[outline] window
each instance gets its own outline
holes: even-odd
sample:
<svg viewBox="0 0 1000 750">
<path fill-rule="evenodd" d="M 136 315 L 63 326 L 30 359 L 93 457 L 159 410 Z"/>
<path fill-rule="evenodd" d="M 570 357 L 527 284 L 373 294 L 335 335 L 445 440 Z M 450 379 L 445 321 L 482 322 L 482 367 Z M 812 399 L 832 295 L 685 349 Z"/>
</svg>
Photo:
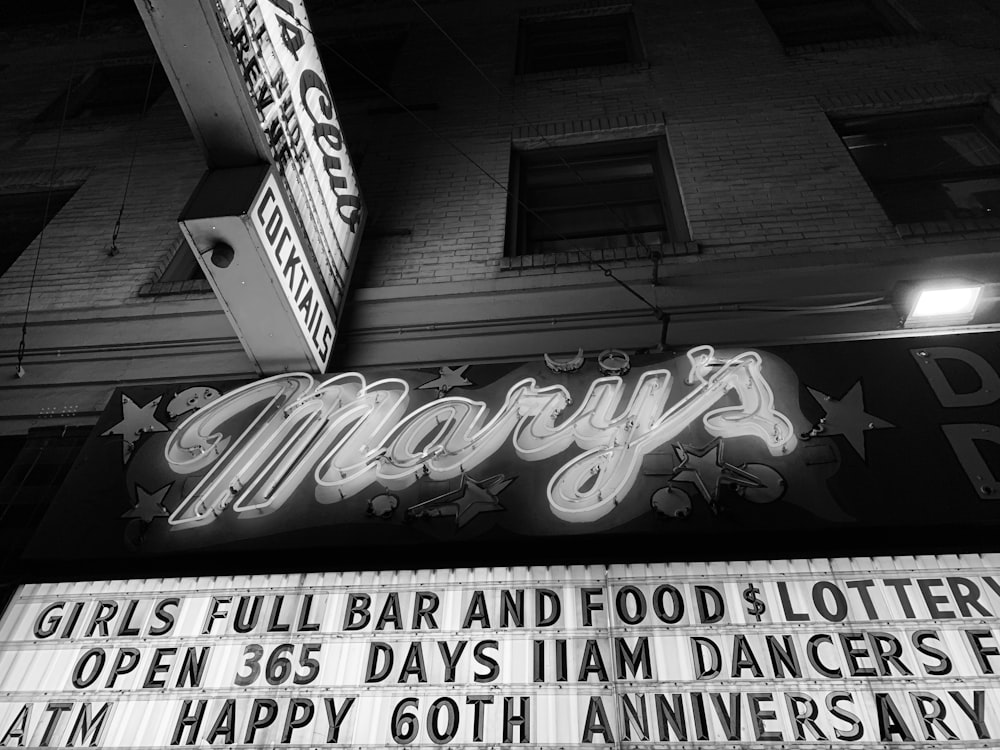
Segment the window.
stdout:
<svg viewBox="0 0 1000 750">
<path fill-rule="evenodd" d="M 178 240 L 174 252 L 170 261 L 159 277 L 158 282 L 180 282 L 206 279 L 203 269 L 195 256 L 195 252 L 188 243 L 183 234 Z"/>
<path fill-rule="evenodd" d="M 383 96 L 383 90 L 389 90 L 390 78 L 404 41 L 403 32 L 376 34 L 364 34 L 356 36 L 331 38 L 320 42 L 319 49 L 323 68 L 335 99 L 339 101 Z"/>
<path fill-rule="evenodd" d="M 0 194 L 0 275 L 6 272 L 46 225 L 74 194 L 77 187 L 51 190 L 21 193 Z"/>
<path fill-rule="evenodd" d="M 758 0 L 759 6 L 782 43 L 788 47 L 878 38 L 892 35 L 908 29 L 901 18 L 874 0 Z"/>
<path fill-rule="evenodd" d="M 24 26 L 69 27 L 75 32 L 77 28 L 81 14 L 84 14 L 84 33 L 102 32 L 106 34 L 110 26 L 119 27 L 125 22 L 137 21 L 134 0 L 101 0 L 84 4 L 79 0 L 47 0 L 40 2 L 8 3 L 4 13 L 4 22 L 8 30 Z"/>
<path fill-rule="evenodd" d="M 1000 216 L 1000 117 L 992 109 L 980 106 L 841 120 L 835 125 L 848 150 L 891 220 L 896 224 L 996 216 Z"/>
<path fill-rule="evenodd" d="M 511 256 L 580 250 L 656 245 L 688 240 L 687 230 L 665 140 L 658 138 L 513 153 L 507 237 L 507 253 Z"/>
<path fill-rule="evenodd" d="M 64 480 L 90 432 L 90 428 L 76 427 L 33 428 L 27 436 L 0 437 L 0 569 L 13 560 L 30 538 L 52 499 Z"/>
<path fill-rule="evenodd" d="M 61 120 L 65 106 L 67 120 L 92 117 L 96 118 L 135 115 L 145 111 L 167 87 L 167 80 L 160 63 L 151 61 L 141 63 L 118 65 L 103 65 L 75 78 L 68 89 L 69 101 L 67 106 L 65 91 L 36 118 L 38 122 L 57 122 Z"/>
<path fill-rule="evenodd" d="M 641 60 L 637 35 L 631 13 L 610 14 L 551 18 L 523 19 L 521 23 L 516 73 L 536 73 L 585 67 L 637 62 Z"/>
</svg>

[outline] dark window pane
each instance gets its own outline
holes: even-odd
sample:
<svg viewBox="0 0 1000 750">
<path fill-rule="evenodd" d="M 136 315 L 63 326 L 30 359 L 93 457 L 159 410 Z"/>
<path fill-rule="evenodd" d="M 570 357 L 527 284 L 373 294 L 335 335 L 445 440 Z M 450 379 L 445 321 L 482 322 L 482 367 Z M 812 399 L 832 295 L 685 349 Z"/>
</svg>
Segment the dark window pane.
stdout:
<svg viewBox="0 0 1000 750">
<path fill-rule="evenodd" d="M 861 169 L 872 179 L 886 179 L 938 174 L 942 176 L 978 167 L 1000 166 L 1000 149 L 976 123 L 966 125 L 912 130 L 889 134 L 845 136 L 844 140 Z"/>
<path fill-rule="evenodd" d="M 2 461 L 7 464 L 7 470 L 0 474 L 0 569 L 20 551 L 33 532 L 57 490 L 64 480 L 89 433 L 89 428 L 58 427 L 33 429 L 27 435 L 5 445 L 0 442 L 0 448 L 17 452 L 13 455 L 4 455 Z"/>
<path fill-rule="evenodd" d="M 404 34 L 328 38 L 320 40 L 319 49 L 323 68 L 335 100 L 367 98 L 382 95 L 383 90 L 388 91 L 392 73 L 404 40 Z"/>
<path fill-rule="evenodd" d="M 577 17 L 524 21 L 521 27 L 521 52 L 518 68 L 519 73 L 532 73 L 630 62 L 637 59 L 630 17 L 624 13 L 591 17 Z"/>
<path fill-rule="evenodd" d="M 46 224 L 65 204 L 75 192 L 77 188 L 52 190 L 50 195 L 45 192 L 38 192 L 0 195 L 0 276 L 8 269 L 37 236 Z M 48 201 L 48 211 L 46 215 L 46 205 Z"/>
<path fill-rule="evenodd" d="M 637 144 L 605 144 L 524 154 L 520 158 L 518 196 L 522 205 L 511 208 L 517 212 L 516 232 L 520 240 L 511 250 L 514 254 L 532 254 L 565 250 L 631 246 L 669 241 L 667 210 L 665 206 L 663 180 L 655 144 L 647 141 Z"/>
<path fill-rule="evenodd" d="M 554 211 L 548 210 L 536 210 L 534 215 L 529 217 L 528 232 L 529 241 L 587 237 L 622 236 L 629 234 L 663 230 L 665 226 L 662 207 L 659 203 L 643 203 L 627 205 L 615 203 L 605 206 L 599 206 L 592 209 L 583 209 Z"/>
<path fill-rule="evenodd" d="M 196 258 L 194 252 L 184 237 L 180 237 L 173 256 L 170 262 L 164 270 L 159 279 L 162 282 L 174 282 L 206 279 L 203 270 Z"/>
<path fill-rule="evenodd" d="M 904 223 L 982 217 L 1000 214 L 1000 142 L 983 107 L 902 114 L 845 121 L 837 125 L 844 143 L 891 219 L 897 223 Z"/>
<path fill-rule="evenodd" d="M 65 105 L 67 92 L 63 93 L 36 118 L 41 122 L 56 122 L 61 121 L 65 107 L 66 119 L 93 118 L 139 115 L 151 106 L 167 87 L 168 83 L 162 68 L 157 61 L 137 64 L 101 66 L 84 75 L 76 77 L 68 88 L 69 104 Z"/>
<path fill-rule="evenodd" d="M 932 182 L 915 181 L 877 187 L 875 191 L 887 213 L 896 223 L 905 223 L 1000 216 L 1000 176 L 991 179 Z"/>
<path fill-rule="evenodd" d="M 759 4 L 768 21 L 784 45 L 791 46 L 825 43 L 882 37 L 894 33 L 894 29 L 885 16 L 866 0 L 759 0 Z"/>
</svg>

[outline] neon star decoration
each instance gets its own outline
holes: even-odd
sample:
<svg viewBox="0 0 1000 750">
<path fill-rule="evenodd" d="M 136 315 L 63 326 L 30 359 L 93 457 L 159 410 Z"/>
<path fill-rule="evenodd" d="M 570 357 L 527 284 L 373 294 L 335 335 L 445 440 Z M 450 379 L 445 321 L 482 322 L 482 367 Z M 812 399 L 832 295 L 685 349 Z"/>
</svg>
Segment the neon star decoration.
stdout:
<svg viewBox="0 0 1000 750">
<path fill-rule="evenodd" d="M 738 488 L 764 488 L 764 483 L 753 474 L 724 460 L 724 442 L 718 437 L 699 448 L 677 444 L 672 446 L 679 463 L 675 467 L 671 475 L 671 481 L 689 482 L 694 485 L 698 493 L 706 502 L 714 514 L 720 512 L 719 491 L 721 486 L 726 485 Z"/>
<path fill-rule="evenodd" d="M 419 386 L 418 389 L 436 389 L 440 395 L 444 395 L 453 388 L 469 386 L 474 384 L 464 377 L 464 373 L 471 365 L 463 365 L 455 368 L 446 366 L 439 368 L 439 376 Z"/>
<path fill-rule="evenodd" d="M 136 505 L 120 517 L 124 519 L 138 519 L 146 523 L 152 522 L 155 518 L 166 517 L 170 514 L 162 503 L 174 483 L 172 482 L 151 493 L 138 484 L 135 485 Z"/>
<path fill-rule="evenodd" d="M 223 512 L 259 515 L 277 511 L 304 482 L 311 481 L 317 503 L 337 503 L 354 496 L 375 482 L 389 492 L 398 492 L 425 478 L 442 482 L 466 475 L 508 444 L 522 461 L 545 461 L 575 446 L 582 452 L 570 456 L 553 474 L 546 488 L 549 510 L 567 523 L 588 523 L 608 515 L 634 486 L 645 455 L 674 440 L 696 420 L 711 437 L 728 438 L 743 436 L 759 440 L 773 456 L 781 456 L 793 451 L 798 441 L 790 420 L 775 409 L 773 393 L 762 373 L 762 356 L 752 350 L 721 359 L 709 345 L 688 351 L 690 369 L 681 398 L 668 406 L 675 378 L 669 369 L 643 371 L 629 391 L 622 376 L 610 375 L 594 379 L 578 405 L 563 385 L 541 386 L 530 376 L 513 384 L 498 407 L 460 396 L 442 396 L 410 411 L 410 385 L 399 377 L 369 382 L 359 373 L 343 373 L 319 383 L 305 373 L 278 375 L 231 391 L 192 414 L 170 434 L 163 451 L 171 469 L 180 474 L 203 473 L 195 487 L 183 497 L 168 521 L 181 529 L 211 523 Z M 463 379 L 464 368 L 455 368 L 447 377 Z M 239 432 L 229 426 L 236 423 L 248 425 Z"/>
<path fill-rule="evenodd" d="M 454 516 L 456 528 L 461 528 L 480 514 L 505 510 L 499 500 L 499 496 L 516 478 L 498 474 L 479 481 L 467 475 L 463 475 L 457 489 L 410 507 L 407 511 L 407 518 Z"/>
<path fill-rule="evenodd" d="M 863 389 L 859 379 L 841 399 L 835 399 L 828 395 L 809 387 L 806 388 L 825 410 L 827 415 L 823 426 L 822 435 L 843 435 L 862 460 L 866 460 L 865 439 L 865 432 L 874 429 L 894 428 L 893 424 L 867 413 L 865 409 Z"/>
<path fill-rule="evenodd" d="M 143 406 L 139 406 L 129 397 L 122 392 L 122 420 L 104 432 L 101 436 L 120 435 L 123 439 L 123 463 L 127 463 L 134 452 L 137 443 L 142 434 L 155 432 L 169 431 L 169 427 L 161 423 L 154 415 L 163 396 L 159 396 Z"/>
</svg>

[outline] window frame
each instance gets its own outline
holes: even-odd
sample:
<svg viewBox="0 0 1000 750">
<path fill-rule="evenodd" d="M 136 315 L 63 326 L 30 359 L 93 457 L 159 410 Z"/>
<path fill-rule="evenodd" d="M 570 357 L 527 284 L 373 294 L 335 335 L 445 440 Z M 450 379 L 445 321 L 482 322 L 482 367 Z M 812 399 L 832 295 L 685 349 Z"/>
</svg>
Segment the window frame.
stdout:
<svg viewBox="0 0 1000 750">
<path fill-rule="evenodd" d="M 8 246 L 8 239 L 12 235 L 7 226 L 0 224 L 5 239 L 0 246 L 0 277 L 7 273 L 24 253 L 37 239 L 59 213 L 72 199 L 82 184 L 63 184 L 47 189 L 40 188 L 25 190 L 9 191 L 0 193 L 0 214 L 9 215 L 35 216 L 40 220 L 36 222 L 24 222 L 24 226 L 33 231 L 29 238 L 26 233 L 20 233 L 19 249 L 11 242 Z M 4 201 L 19 198 L 26 201 L 30 197 L 34 197 L 34 203 L 27 209 L 22 205 L 17 208 L 14 213 L 8 213 L 8 209 L 4 208 Z"/>
<path fill-rule="evenodd" d="M 338 103 L 356 103 L 384 98 L 393 92 L 391 83 L 408 36 L 406 29 L 398 26 L 357 30 L 348 34 L 337 34 L 320 32 L 317 38 L 319 56 L 332 94 Z M 336 84 L 338 69 L 343 69 L 349 78 L 347 88 Z M 350 49 L 343 51 L 337 48 L 346 44 Z M 367 59 L 360 59 L 359 53 L 364 53 Z M 353 71 L 352 66 L 361 72 Z"/>
<path fill-rule="evenodd" d="M 519 21 L 515 66 L 515 75 L 529 75 L 556 74 L 566 71 L 642 63 L 645 58 L 635 18 L 631 9 L 616 9 L 610 12 L 567 14 L 545 16 L 523 17 Z M 594 62 L 582 65 L 572 64 L 560 65 L 537 68 L 536 61 L 538 50 L 532 50 L 532 30 L 540 29 L 546 25 L 569 24 L 592 21 L 599 26 L 609 18 L 621 18 L 624 32 L 623 39 L 625 46 L 625 59 Z M 565 33 L 565 29 L 553 29 L 553 33 Z"/>
<path fill-rule="evenodd" d="M 897 225 L 970 220 L 1000 219 L 1000 212 L 985 211 L 983 216 L 950 216 L 924 215 L 917 217 L 896 213 L 886 196 L 907 186 L 936 185 L 979 179 L 995 179 L 1000 191 L 1000 163 L 978 167 L 969 165 L 946 171 L 925 171 L 915 174 L 892 176 L 878 176 L 866 171 L 855 156 L 854 149 L 866 147 L 865 142 L 852 146 L 846 139 L 856 137 L 877 138 L 879 134 L 896 134 L 908 132 L 928 132 L 945 127 L 968 125 L 974 128 L 1000 152 L 1000 114 L 988 104 L 980 104 L 852 117 L 831 118 L 831 122 L 840 140 L 858 171 L 864 179 L 890 221 Z M 948 211 L 948 206 L 942 206 L 942 211 Z"/>
<path fill-rule="evenodd" d="M 171 87 L 162 65 L 156 57 L 151 58 L 107 60 L 95 63 L 86 71 L 75 76 L 70 84 L 64 87 L 60 92 L 33 120 L 37 126 L 55 125 L 62 121 L 64 108 L 66 124 L 92 121 L 139 117 L 149 111 L 160 96 Z M 102 77 L 105 71 L 133 68 L 144 74 L 139 77 L 140 96 L 133 109 L 126 101 L 94 110 L 88 103 L 91 97 L 97 92 L 113 88 Z M 151 67 L 153 79 L 150 86 L 150 71 Z M 145 95 L 149 84 L 149 95 Z M 70 101 L 66 105 L 67 95 Z"/>
<path fill-rule="evenodd" d="M 661 246 L 671 243 L 685 243 L 691 239 L 672 160 L 666 138 L 661 136 L 607 140 L 584 144 L 525 149 L 511 148 L 511 159 L 504 255 L 510 258 L 528 256 L 541 257 L 558 253 L 581 253 L 585 254 L 624 247 Z M 527 237 L 527 216 L 534 207 L 522 205 L 526 167 L 552 165 L 584 156 L 612 156 L 616 154 L 627 155 L 646 154 L 653 168 L 656 191 L 664 221 L 664 229 L 658 230 L 661 238 L 655 242 L 639 238 L 623 244 L 611 241 L 612 238 L 629 237 L 628 233 L 594 235 L 594 239 L 578 246 L 561 245 L 575 240 L 555 240 L 559 245 L 532 249 Z M 569 174 L 566 183 L 567 188 L 579 181 L 568 166 Z"/>
<path fill-rule="evenodd" d="M 208 281 L 196 256 L 196 251 L 190 245 L 182 232 L 175 245 L 169 261 L 157 278 L 158 283 L 173 283 L 195 281 Z"/>
<path fill-rule="evenodd" d="M 804 3 L 800 0 L 757 0 L 758 7 L 764 16 L 773 32 L 784 47 L 792 49 L 800 47 L 833 46 L 867 42 L 875 43 L 879 40 L 914 33 L 915 31 L 905 18 L 892 7 L 882 0 L 816 0 Z M 771 14 L 780 14 L 782 3 L 801 11 L 810 7 L 820 8 L 824 5 L 830 5 L 853 1 L 864 6 L 870 14 L 884 29 L 884 33 L 852 35 L 843 34 L 828 38 L 815 37 L 818 32 L 814 29 L 812 38 L 799 38 L 809 33 L 809 30 L 789 29 Z M 823 23 L 825 19 L 820 18 L 813 21 L 813 26 L 820 25 L 825 29 L 830 29 L 828 23 Z M 838 27 L 849 31 L 850 26 Z"/>
</svg>

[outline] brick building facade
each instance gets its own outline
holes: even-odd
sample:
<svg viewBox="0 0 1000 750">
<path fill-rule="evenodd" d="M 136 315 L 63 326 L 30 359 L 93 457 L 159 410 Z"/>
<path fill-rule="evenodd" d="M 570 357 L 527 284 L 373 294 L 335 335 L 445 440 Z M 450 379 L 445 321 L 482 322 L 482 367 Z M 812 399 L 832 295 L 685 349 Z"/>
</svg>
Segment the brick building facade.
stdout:
<svg viewBox="0 0 1000 750">
<path fill-rule="evenodd" d="M 782 747 L 989 745 L 1000 733 L 1000 557 L 996 556 L 1000 506 L 1000 10 L 988 0 L 581 0 L 308 0 L 308 29 L 294 0 L 63 0 L 4 10 L 0 57 L 0 746 L 427 746 L 654 747 L 783 742 Z M 330 271 L 273 238 L 302 224 L 326 186 L 294 194 L 295 163 L 264 117 L 306 98 L 305 74 L 256 87 L 278 55 L 251 50 L 248 29 L 295 54 L 302 34 L 315 35 L 367 213 L 353 267 L 330 297 L 338 330 L 329 367 L 310 374 L 258 351 L 327 321 L 304 270 Z M 948 281 L 982 287 L 974 311 L 912 328 L 910 293 Z M 347 183 L 339 131 L 321 95 L 297 137 L 313 138 L 333 187 Z M 204 211 L 239 167 L 272 208 L 227 194 L 229 213 Z M 248 257 L 270 272 L 260 296 L 225 297 L 254 279 Z M 280 34 L 256 24 L 263 8 L 281 18 Z"/>
<path fill-rule="evenodd" d="M 856 2 L 817 21 L 780 3 L 725 0 L 718 3 L 463 4 L 349 3 L 310 9 L 370 213 L 330 371 L 372 366 L 413 366 L 536 359 L 549 352 L 682 349 L 705 341 L 724 346 L 904 336 L 892 298 L 896 284 L 948 276 L 988 283 L 978 315 L 960 333 L 996 329 L 997 157 L 998 14 L 986 3 Z M 90 5 L 79 28 L 72 16 L 25 12 L 2 38 L 2 198 L 36 213 L 58 202 L 40 240 L 5 248 L 0 299 L 0 427 L 10 464 L 38 438 L 92 426 L 115 386 L 185 379 L 247 380 L 257 374 L 206 281 L 197 278 L 175 221 L 206 166 L 176 100 L 153 66 L 155 56 L 137 14 L 112 3 Z M 978 180 L 979 192 L 950 200 L 923 196 L 929 213 L 893 214 L 901 200 L 863 172 L 851 139 L 900 129 L 885 117 L 911 117 L 910 128 L 959 127 L 951 142 L 962 173 L 937 180 Z M 517 238 L 546 230 L 518 207 L 519 195 L 542 195 L 530 181 L 565 166 L 586 193 L 574 205 L 575 219 L 605 210 L 612 190 L 587 191 L 580 164 L 621 156 L 622 150 L 655 177 L 623 211 L 659 211 L 648 232 L 605 224 L 580 249 L 558 229 L 546 239 Z M 23 468 L 8 477 L 8 504 L 28 491 Z M 63 122 L 61 96 L 74 86 Z M 27 512 L 7 527 L 20 535 Z M 23 362 L 17 354 L 27 318 Z M 586 40 L 583 53 L 565 41 Z"/>
</svg>

